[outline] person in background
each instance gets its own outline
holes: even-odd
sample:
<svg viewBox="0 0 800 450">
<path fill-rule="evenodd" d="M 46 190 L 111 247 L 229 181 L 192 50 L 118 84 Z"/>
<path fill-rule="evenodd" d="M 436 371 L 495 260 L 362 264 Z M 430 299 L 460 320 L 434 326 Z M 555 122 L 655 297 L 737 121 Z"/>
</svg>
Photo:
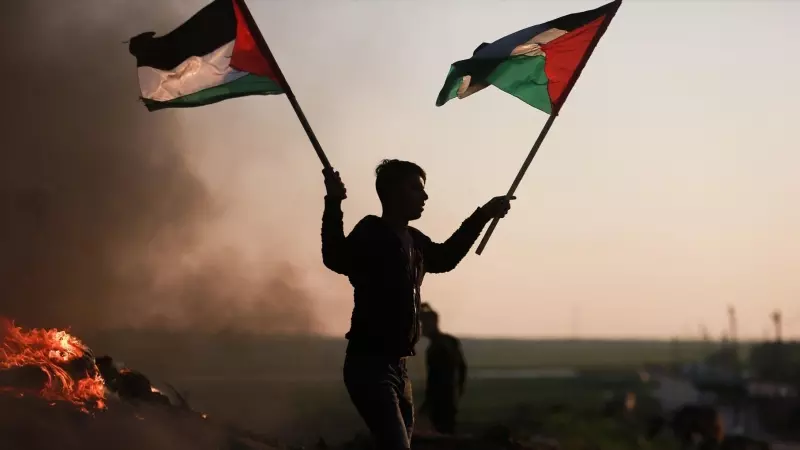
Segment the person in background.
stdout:
<svg viewBox="0 0 800 450">
<path fill-rule="evenodd" d="M 430 420 L 431 424 L 436 431 L 443 434 L 455 434 L 456 422 L 459 401 L 464 392 L 467 373 L 467 365 L 459 340 L 453 336 L 442 332 L 439 326 L 438 314 L 427 303 L 423 303 L 421 309 L 423 335 L 430 341 L 426 354 L 427 379 L 425 400 L 420 411 L 426 413 Z"/>
</svg>

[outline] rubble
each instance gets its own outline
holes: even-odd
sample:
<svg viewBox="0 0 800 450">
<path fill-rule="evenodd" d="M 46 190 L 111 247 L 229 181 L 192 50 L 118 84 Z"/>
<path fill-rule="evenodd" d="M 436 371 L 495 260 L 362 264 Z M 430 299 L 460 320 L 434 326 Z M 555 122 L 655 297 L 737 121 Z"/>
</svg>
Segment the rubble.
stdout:
<svg viewBox="0 0 800 450">
<path fill-rule="evenodd" d="M 280 447 L 256 440 L 249 436 L 239 434 L 228 427 L 203 418 L 196 414 L 187 414 L 179 409 L 144 403 L 134 404 L 123 402 L 113 402 L 107 409 L 86 415 L 73 405 L 65 402 L 49 402 L 37 396 L 20 396 L 0 395 L 0 448 L 34 450 L 106 450 L 110 449 L 129 450 L 284 450 Z"/>
<path fill-rule="evenodd" d="M 554 439 L 538 436 L 522 440 L 512 438 L 510 431 L 505 426 L 497 425 L 488 428 L 485 432 L 477 436 L 467 435 L 450 436 L 435 434 L 416 434 L 412 440 L 412 450 L 560 450 L 560 444 Z M 368 436 L 361 435 L 335 449 L 339 450 L 372 450 L 371 443 Z M 328 446 L 321 440 L 317 445 L 315 450 L 334 450 L 334 447 Z"/>
<path fill-rule="evenodd" d="M 109 356 L 95 357 L 89 348 L 66 331 L 37 329 L 24 330 L 4 320 L 0 333 L 0 448 L 35 450 L 59 448 L 64 450 L 127 449 L 165 449 L 220 450 L 231 449 L 274 450 L 280 447 L 208 420 L 206 415 L 192 410 L 183 398 L 175 391 L 176 403 L 157 389 L 145 375 L 117 363 Z"/>
</svg>

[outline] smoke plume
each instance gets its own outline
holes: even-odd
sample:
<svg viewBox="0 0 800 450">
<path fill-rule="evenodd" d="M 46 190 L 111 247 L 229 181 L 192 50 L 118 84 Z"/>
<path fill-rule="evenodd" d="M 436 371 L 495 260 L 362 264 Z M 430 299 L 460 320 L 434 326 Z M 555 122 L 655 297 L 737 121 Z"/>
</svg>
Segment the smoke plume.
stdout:
<svg viewBox="0 0 800 450">
<path fill-rule="evenodd" d="M 76 331 L 110 327 L 153 324 L 154 317 L 163 317 L 162 323 L 217 328 L 235 327 L 282 332 L 308 331 L 314 327 L 311 305 L 296 271 L 287 269 L 262 279 L 244 280 L 237 272 L 246 268 L 236 253 L 214 254 L 185 268 L 184 261 L 202 245 L 202 229 L 214 219 L 215 203 L 187 160 L 188 150 L 182 146 L 179 112 L 148 113 L 138 101 L 135 63 L 124 42 L 133 34 L 152 29 L 163 34 L 166 17 L 173 26 L 185 19 L 169 9 L 169 2 L 126 0 L 77 0 L 71 1 L 27 0 L 4 2 L 0 8 L 0 27 L 4 44 L 0 77 L 3 88 L 0 152 L 0 313 L 26 326 L 71 327 Z M 164 271 L 172 274 L 164 281 Z"/>
</svg>

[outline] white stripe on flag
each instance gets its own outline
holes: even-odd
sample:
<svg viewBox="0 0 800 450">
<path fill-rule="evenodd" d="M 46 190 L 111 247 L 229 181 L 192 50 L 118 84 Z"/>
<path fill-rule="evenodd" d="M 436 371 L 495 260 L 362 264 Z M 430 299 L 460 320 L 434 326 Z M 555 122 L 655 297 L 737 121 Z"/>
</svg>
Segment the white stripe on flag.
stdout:
<svg viewBox="0 0 800 450">
<path fill-rule="evenodd" d="M 138 75 L 141 94 L 143 98 L 159 101 L 167 101 L 198 92 L 205 89 L 230 82 L 247 75 L 247 73 L 232 69 L 229 65 L 235 41 L 232 41 L 202 57 L 194 56 L 186 60 L 174 69 L 170 71 L 161 70 L 150 67 L 138 67 Z"/>
</svg>

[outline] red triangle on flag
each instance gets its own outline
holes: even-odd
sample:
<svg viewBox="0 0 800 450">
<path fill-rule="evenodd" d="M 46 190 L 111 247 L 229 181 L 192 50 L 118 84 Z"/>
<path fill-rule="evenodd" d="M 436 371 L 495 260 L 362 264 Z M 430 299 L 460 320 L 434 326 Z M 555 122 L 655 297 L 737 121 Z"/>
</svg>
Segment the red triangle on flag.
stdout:
<svg viewBox="0 0 800 450">
<path fill-rule="evenodd" d="M 237 70 L 253 74 L 267 77 L 279 83 L 278 71 L 274 60 L 261 52 L 253 36 L 237 0 L 231 0 L 234 8 L 237 24 L 236 37 L 230 63 L 230 66 Z"/>
</svg>

